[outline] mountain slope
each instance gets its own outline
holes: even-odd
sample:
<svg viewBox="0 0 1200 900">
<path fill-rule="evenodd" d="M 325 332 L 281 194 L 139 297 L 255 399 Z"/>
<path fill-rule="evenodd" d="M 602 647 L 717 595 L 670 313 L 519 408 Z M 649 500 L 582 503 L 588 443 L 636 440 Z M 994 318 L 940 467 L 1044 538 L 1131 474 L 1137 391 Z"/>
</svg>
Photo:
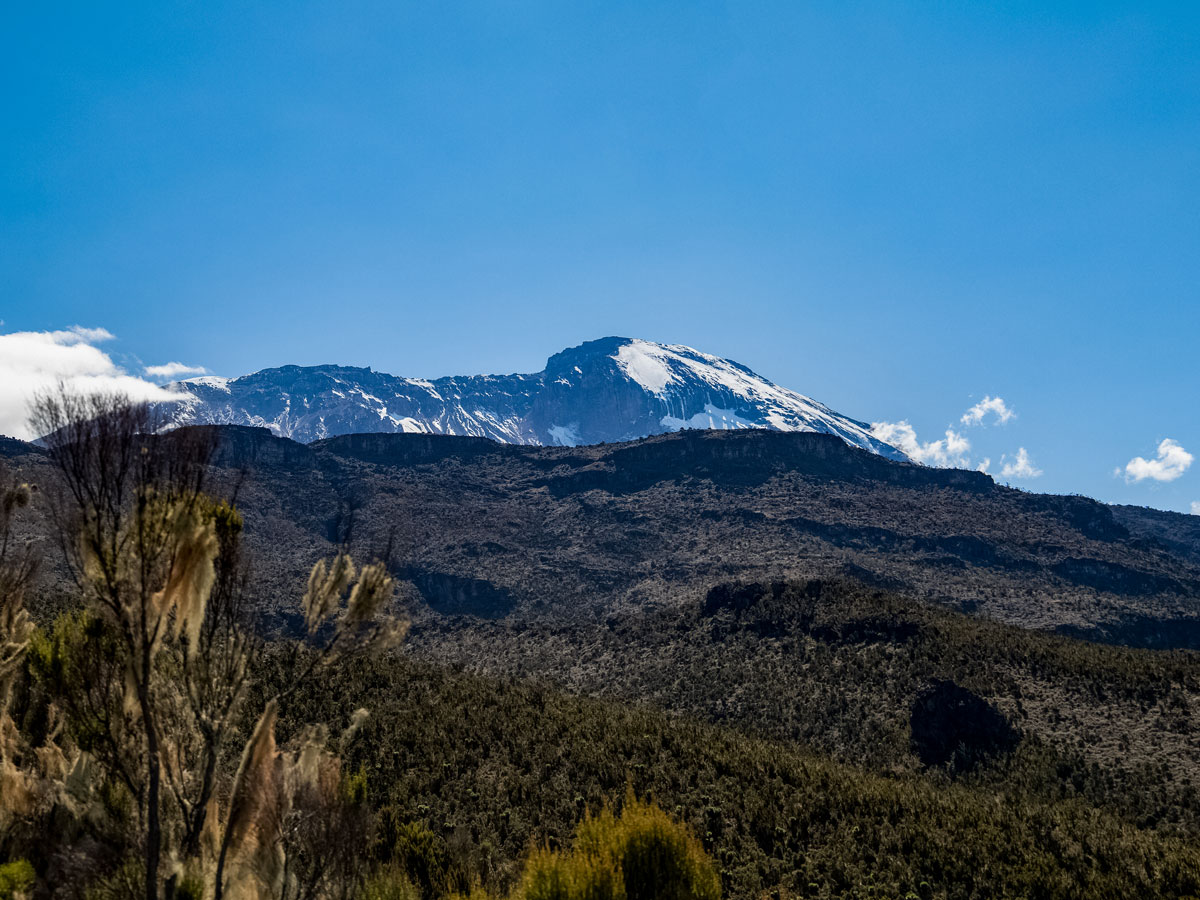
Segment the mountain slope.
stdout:
<svg viewBox="0 0 1200 900">
<path fill-rule="evenodd" d="M 237 493 L 253 555 L 264 562 L 254 589 L 273 627 L 291 627 L 282 613 L 314 561 L 350 541 L 358 555 L 390 555 L 422 601 L 439 613 L 503 620 L 513 617 L 587 622 L 694 602 L 718 582 L 846 577 L 1008 623 L 1137 646 L 1200 648 L 1200 534 L 1191 528 L 1194 517 L 1108 506 L 1080 497 L 1030 494 L 1001 487 L 984 473 L 891 461 L 824 434 L 756 430 L 679 432 L 631 442 L 573 448 L 502 444 L 487 439 L 419 434 L 350 434 L 302 445 L 259 428 L 223 426 L 213 484 L 217 494 Z M 0 457 L 8 458 L 23 481 L 48 486 L 53 480 L 44 451 L 20 441 L 0 441 Z M 46 601 L 52 602 L 57 590 L 47 572 Z"/>
<path fill-rule="evenodd" d="M 369 432 L 442 434 L 486 437 L 503 443 L 568 446 L 621 441 L 685 429 L 731 429 L 752 428 L 834 434 L 853 445 L 893 459 L 906 459 L 898 449 L 871 436 L 868 424 L 848 418 L 812 399 L 772 383 L 738 363 L 680 346 L 610 336 L 553 355 L 542 373 L 487 376 L 459 376 L 430 380 L 398 377 L 366 369 L 335 366 L 273 368 L 235 379 L 201 378 L 173 385 L 190 396 L 169 413 L 175 424 L 241 424 L 268 428 L 275 434 L 305 443 L 344 434 Z"/>
</svg>

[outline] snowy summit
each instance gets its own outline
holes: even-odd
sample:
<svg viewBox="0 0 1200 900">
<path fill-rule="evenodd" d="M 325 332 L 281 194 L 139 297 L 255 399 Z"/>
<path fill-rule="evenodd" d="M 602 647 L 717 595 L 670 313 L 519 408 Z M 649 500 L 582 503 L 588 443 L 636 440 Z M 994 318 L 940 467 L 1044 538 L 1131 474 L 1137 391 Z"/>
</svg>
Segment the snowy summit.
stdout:
<svg viewBox="0 0 1200 900">
<path fill-rule="evenodd" d="M 304 442 L 353 432 L 407 432 L 481 436 L 507 443 L 570 445 L 621 441 L 683 429 L 759 428 L 786 431 L 814 431 L 838 435 L 850 444 L 895 459 L 907 459 L 902 452 L 870 435 L 870 425 L 847 417 L 806 396 L 774 384 L 740 364 L 687 347 L 611 336 L 554 354 L 540 374 L 455 376 L 429 381 L 340 366 L 285 366 L 231 379 L 207 377 L 177 383 L 173 388 L 188 395 L 171 414 L 177 424 L 226 423 L 267 427 L 276 434 Z"/>
</svg>

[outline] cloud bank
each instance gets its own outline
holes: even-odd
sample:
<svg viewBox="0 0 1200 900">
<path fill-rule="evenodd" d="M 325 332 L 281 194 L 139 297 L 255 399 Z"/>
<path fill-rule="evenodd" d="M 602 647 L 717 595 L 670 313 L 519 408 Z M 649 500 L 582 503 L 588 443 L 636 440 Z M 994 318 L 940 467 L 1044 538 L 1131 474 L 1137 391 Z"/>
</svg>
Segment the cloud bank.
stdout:
<svg viewBox="0 0 1200 900">
<path fill-rule="evenodd" d="M 968 426 L 983 424 L 989 414 L 994 415 L 995 424 L 1003 424 L 1015 417 L 1015 412 L 1009 408 L 1003 399 L 999 397 L 986 396 L 983 400 L 973 406 L 964 413 L 960 420 L 963 425 Z"/>
<path fill-rule="evenodd" d="M 906 420 L 896 423 L 878 422 L 872 423 L 871 434 L 878 439 L 899 449 L 916 462 L 941 467 L 951 467 L 968 468 L 970 464 L 967 454 L 970 449 L 970 443 L 966 438 L 950 429 L 946 430 L 944 439 L 922 444 L 917 437 L 915 430 Z"/>
<path fill-rule="evenodd" d="M 1149 460 L 1139 456 L 1132 459 L 1124 466 L 1123 474 L 1126 481 L 1132 483 L 1149 479 L 1160 482 L 1170 482 L 1180 477 L 1192 464 L 1194 456 L 1188 452 L 1177 442 L 1171 439 L 1163 439 L 1158 446 L 1156 458 Z M 1121 475 L 1123 470 L 1117 469 L 1116 474 Z"/>
<path fill-rule="evenodd" d="M 95 345 L 113 339 L 113 335 L 103 328 L 75 327 L 65 330 L 0 334 L 0 433 L 27 440 L 34 438 L 26 424 L 30 402 L 37 393 L 54 388 L 60 382 L 79 392 L 121 392 L 136 400 L 149 401 L 174 401 L 181 397 L 158 385 L 128 373 L 114 362 L 109 355 Z"/>
<path fill-rule="evenodd" d="M 1193 501 L 1191 504 L 1191 514 L 1194 515 L 1200 516 L 1200 501 Z"/>
<path fill-rule="evenodd" d="M 944 438 L 922 444 L 909 421 L 904 420 L 895 423 L 877 422 L 871 424 L 871 435 L 898 448 L 915 462 L 938 467 L 972 468 L 988 474 L 992 461 L 989 456 L 976 465 L 970 459 L 971 444 L 967 438 L 952 427 L 946 429 Z M 1017 415 L 1002 398 L 988 395 L 965 412 L 960 418 L 961 425 L 972 426 L 986 424 L 990 418 L 993 424 L 1005 424 Z M 1026 448 L 1020 447 L 1014 457 L 1002 456 L 1000 478 L 1035 479 L 1043 474 L 1033 463 Z"/>
<path fill-rule="evenodd" d="M 145 367 L 144 372 L 148 377 L 161 379 L 176 380 L 182 377 L 198 376 L 208 374 L 208 370 L 204 367 L 187 365 L 179 362 L 169 362 L 165 364 Z"/>
</svg>

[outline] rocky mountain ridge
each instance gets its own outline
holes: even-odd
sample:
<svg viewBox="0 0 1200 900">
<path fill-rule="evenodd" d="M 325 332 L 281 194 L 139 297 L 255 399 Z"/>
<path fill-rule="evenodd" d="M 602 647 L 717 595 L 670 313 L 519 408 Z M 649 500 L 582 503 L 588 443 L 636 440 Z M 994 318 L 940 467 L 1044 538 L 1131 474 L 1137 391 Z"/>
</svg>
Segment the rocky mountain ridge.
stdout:
<svg viewBox="0 0 1200 900">
<path fill-rule="evenodd" d="M 852 445 L 892 459 L 905 460 L 903 452 L 873 436 L 869 425 L 843 415 L 812 399 L 771 382 L 737 363 L 685 347 L 611 336 L 554 354 L 542 372 L 533 374 L 458 376 L 430 380 L 398 377 L 366 369 L 336 366 L 284 366 L 232 379 L 205 377 L 171 385 L 185 398 L 164 411 L 174 425 L 230 424 L 266 427 L 275 434 L 304 443 L 351 433 L 418 433 L 485 437 L 502 443 L 559 446 L 618 442 L 687 429 L 762 429 L 833 434 Z"/>
<path fill-rule="evenodd" d="M 262 565 L 256 583 L 264 613 L 284 630 L 293 627 L 274 613 L 287 609 L 313 562 L 349 541 L 358 556 L 388 556 L 419 609 L 441 616 L 510 621 L 595 622 L 700 602 L 710 587 L 725 582 L 842 577 L 1016 625 L 1140 646 L 1200 648 L 1200 533 L 1192 528 L 1194 517 L 1104 504 L 1082 497 L 1030 494 L 997 485 L 987 474 L 890 461 L 825 434 L 757 430 L 680 432 L 619 444 L 543 448 L 432 434 L 353 434 L 302 444 L 254 427 L 221 426 L 213 490 L 238 496 L 252 552 Z M 46 485 L 52 478 L 43 450 L 11 440 L 0 447 L 25 481 Z"/>
</svg>

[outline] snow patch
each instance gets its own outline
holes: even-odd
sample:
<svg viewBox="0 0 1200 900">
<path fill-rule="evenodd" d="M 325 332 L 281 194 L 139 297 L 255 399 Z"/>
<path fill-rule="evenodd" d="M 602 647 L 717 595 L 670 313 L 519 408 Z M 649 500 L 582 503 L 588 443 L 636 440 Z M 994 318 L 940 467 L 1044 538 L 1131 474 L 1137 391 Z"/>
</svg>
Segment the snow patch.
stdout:
<svg viewBox="0 0 1200 900">
<path fill-rule="evenodd" d="M 549 427 L 548 432 L 555 445 L 572 447 L 577 446 L 581 443 L 581 439 L 578 429 L 578 423 L 572 423 L 566 426 L 554 425 Z"/>
<path fill-rule="evenodd" d="M 430 429 L 426 424 L 411 417 L 404 417 L 397 419 L 393 419 L 394 423 L 398 426 L 403 433 L 429 433 Z"/>
<path fill-rule="evenodd" d="M 612 358 L 626 375 L 649 392 L 661 396 L 666 386 L 676 380 L 665 361 L 670 357 L 666 347 L 637 339 L 620 347 Z"/>
<path fill-rule="evenodd" d="M 663 416 L 659 423 L 670 430 L 695 429 L 728 430 L 742 428 L 762 428 L 761 424 L 738 416 L 733 410 L 719 408 L 708 402 L 703 412 L 697 413 L 686 419 L 670 416 Z"/>
<path fill-rule="evenodd" d="M 903 458 L 903 453 L 871 434 L 869 425 L 844 417 L 811 398 L 777 385 L 730 360 L 704 353 L 683 345 L 665 345 L 634 339 L 620 347 L 612 357 L 626 375 L 662 401 L 667 415 L 660 421 L 667 428 L 715 427 L 763 427 L 783 431 L 806 432 L 820 431 L 837 435 L 853 445 L 896 458 Z M 758 418 L 749 424 L 735 424 L 730 408 L 753 410 Z M 709 394 L 710 400 L 703 412 L 693 412 L 698 405 L 697 388 Z M 720 425 L 722 418 L 730 425 Z"/>
<path fill-rule="evenodd" d="M 226 377 L 214 376 L 202 376 L 188 379 L 180 383 L 199 385 L 213 388 L 227 393 L 231 393 L 229 383 L 232 379 Z"/>
</svg>

